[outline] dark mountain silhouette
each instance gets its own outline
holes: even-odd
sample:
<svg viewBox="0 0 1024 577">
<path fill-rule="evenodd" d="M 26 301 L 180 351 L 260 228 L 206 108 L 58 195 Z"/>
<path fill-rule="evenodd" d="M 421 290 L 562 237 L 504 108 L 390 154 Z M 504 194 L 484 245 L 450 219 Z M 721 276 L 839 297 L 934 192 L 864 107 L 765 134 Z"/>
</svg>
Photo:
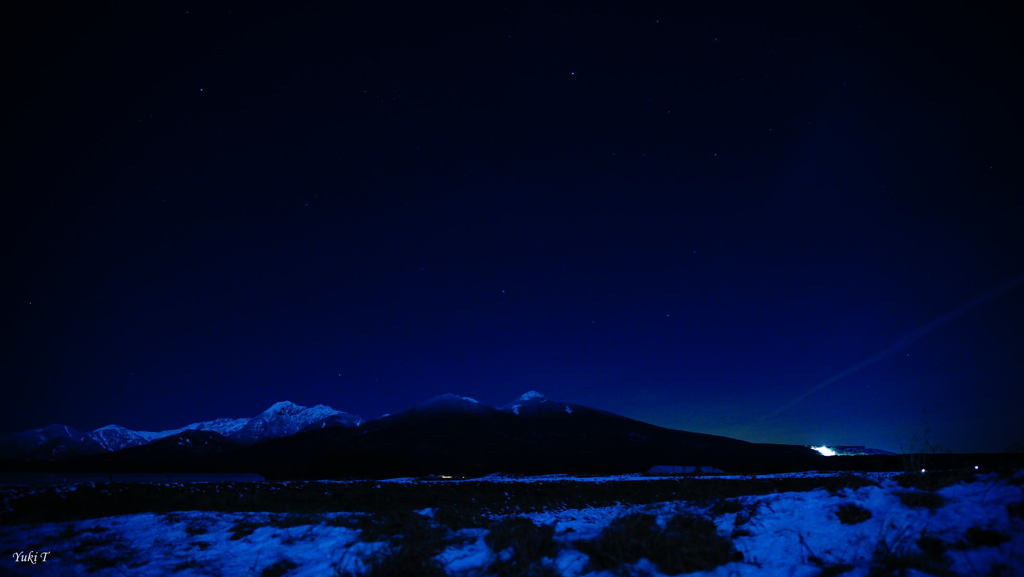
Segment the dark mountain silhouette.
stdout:
<svg viewBox="0 0 1024 577">
<path fill-rule="evenodd" d="M 438 474 L 471 475 L 500 471 L 514 473 L 604 473 L 641 471 L 658 464 L 685 464 L 710 465 L 729 471 L 767 471 L 804 469 L 820 463 L 823 457 L 807 448 L 798 446 L 755 444 L 719 436 L 671 430 L 583 406 L 549 401 L 537 395 L 499 410 L 464 398 L 447 394 L 400 413 L 372 420 L 357 429 L 312 431 L 252 446 L 237 455 L 254 470 L 273 478 L 317 478 Z"/>
<path fill-rule="evenodd" d="M 719 436 L 668 429 L 589 407 L 549 400 L 531 391 L 500 410 L 457 395 L 442 395 L 407 410 L 352 426 L 350 420 L 317 423 L 313 428 L 251 444 L 242 444 L 212 431 L 190 430 L 143 445 L 108 453 L 66 459 L 48 466 L 76 470 L 102 471 L 257 472 L 271 478 L 331 478 L 420 475 L 429 474 L 475 475 L 493 472 L 522 473 L 614 473 L 643 471 L 654 465 L 706 465 L 732 472 L 778 471 L 820 468 L 825 458 L 805 446 L 757 444 Z"/>
<path fill-rule="evenodd" d="M 243 445 L 216 432 L 204 430 L 187 430 L 175 435 L 158 439 L 150 443 L 107 453 L 84 456 L 66 460 L 62 463 L 55 464 L 56 469 L 61 467 L 77 470 L 121 472 L 210 471 L 227 471 L 220 460 L 225 456 L 239 449 Z"/>
<path fill-rule="evenodd" d="M 94 453 L 98 453 L 104 450 L 102 444 L 92 437 L 90 433 L 80 431 L 66 425 L 52 424 L 39 428 L 0 435 L 0 454 L 9 459 L 30 461 L 43 460 L 55 460 Z"/>
</svg>

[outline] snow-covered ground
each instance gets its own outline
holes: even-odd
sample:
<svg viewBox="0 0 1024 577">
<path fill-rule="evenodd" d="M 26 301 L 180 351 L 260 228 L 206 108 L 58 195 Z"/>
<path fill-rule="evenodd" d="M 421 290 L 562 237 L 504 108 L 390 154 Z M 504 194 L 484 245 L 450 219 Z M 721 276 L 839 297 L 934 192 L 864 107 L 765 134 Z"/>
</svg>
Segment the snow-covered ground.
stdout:
<svg viewBox="0 0 1024 577">
<path fill-rule="evenodd" d="M 457 478 L 441 477 L 434 479 L 426 479 L 422 477 L 400 477 L 384 479 L 379 482 L 386 483 L 419 483 L 432 480 L 453 483 L 463 482 L 522 483 L 577 482 L 599 483 L 623 481 L 647 481 L 665 479 L 772 479 L 844 477 L 851 473 L 840 471 L 806 471 L 800 472 L 748 475 L 717 474 L 713 475 L 659 475 L 639 474 L 589 475 L 584 476 L 565 474 L 531 475 L 514 475 L 495 473 L 480 477 Z M 867 479 L 878 480 L 893 478 L 903 473 L 894 472 L 857 472 L 857 476 Z M 347 483 L 363 481 L 340 480 L 329 482 Z"/>
<path fill-rule="evenodd" d="M 878 484 L 830 492 L 823 490 L 746 496 L 709 503 L 674 502 L 542 511 L 522 515 L 540 526 L 553 526 L 553 550 L 536 559 L 536 568 L 571 577 L 604 577 L 619 574 L 660 576 L 657 563 L 644 559 L 629 562 L 616 569 L 597 569 L 579 543 L 597 540 L 614 519 L 636 513 L 652 514 L 662 528 L 677 514 L 705 516 L 713 521 L 719 535 L 731 542 L 742 558 L 694 575 L 725 576 L 910 575 L 1024 576 L 1024 471 L 1013 476 L 979 475 L 975 480 L 928 491 L 901 487 L 890 475 L 866 475 Z M 40 576 L 104 576 L 141 575 L 301 577 L 360 575 L 397 546 L 378 531 L 366 531 L 366 514 L 341 512 L 312 515 L 184 511 L 166 514 L 135 514 L 70 522 L 0 527 L 0 550 L 6 555 L 0 573 Z M 493 551 L 487 540 L 488 529 L 445 529 L 433 558 L 450 576 L 463 577 L 494 575 L 501 562 L 511 559 L 512 550 Z M 436 511 L 429 508 L 414 512 L 428 525 L 439 526 L 444 520 L 433 521 Z"/>
</svg>

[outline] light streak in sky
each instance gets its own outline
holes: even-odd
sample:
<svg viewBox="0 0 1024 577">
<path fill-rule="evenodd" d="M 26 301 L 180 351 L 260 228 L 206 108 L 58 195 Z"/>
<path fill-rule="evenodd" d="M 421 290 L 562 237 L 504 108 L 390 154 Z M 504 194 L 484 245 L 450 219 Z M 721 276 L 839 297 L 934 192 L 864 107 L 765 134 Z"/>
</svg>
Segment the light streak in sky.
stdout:
<svg viewBox="0 0 1024 577">
<path fill-rule="evenodd" d="M 807 398 L 827 387 L 866 368 L 907 347 L 934 330 L 962 316 L 978 306 L 997 298 L 1016 288 L 1024 282 L 1024 273 L 989 290 L 983 294 L 937 317 L 928 323 L 909 332 L 887 347 L 831 377 L 820 382 L 810 387 L 785 404 L 748 425 L 767 421 L 789 410 Z"/>
</svg>

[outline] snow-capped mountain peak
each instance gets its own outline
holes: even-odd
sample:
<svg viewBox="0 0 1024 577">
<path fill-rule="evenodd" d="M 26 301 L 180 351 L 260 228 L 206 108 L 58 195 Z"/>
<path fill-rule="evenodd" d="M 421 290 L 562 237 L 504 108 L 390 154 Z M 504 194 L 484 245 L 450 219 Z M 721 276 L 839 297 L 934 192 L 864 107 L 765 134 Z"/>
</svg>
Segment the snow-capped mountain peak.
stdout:
<svg viewBox="0 0 1024 577">
<path fill-rule="evenodd" d="M 574 411 L 571 405 L 563 403 L 553 402 L 540 392 L 534 390 L 530 390 L 522 394 L 514 401 L 508 405 L 502 407 L 502 410 L 512 413 L 517 416 L 523 414 L 524 410 L 534 413 L 541 412 L 559 411 L 572 415 Z"/>
<path fill-rule="evenodd" d="M 56 424 L 25 431 L 0 435 L 0 458 L 36 458 L 49 459 L 68 454 L 88 454 L 116 451 L 191 432 L 216 433 L 235 442 L 252 443 L 266 439 L 294 434 L 307 429 L 335 426 L 355 427 L 361 423 L 360 417 L 322 405 L 305 407 L 289 401 L 282 401 L 273 404 L 257 416 L 250 418 L 223 418 L 192 423 L 182 427 L 158 431 L 133 430 L 116 424 L 110 424 L 90 431 L 82 432 L 65 425 Z"/>
<path fill-rule="evenodd" d="M 531 390 L 524 393 L 518 397 L 517 401 L 520 402 L 541 401 L 545 401 L 548 399 L 543 394 L 535 390 Z"/>
<path fill-rule="evenodd" d="M 155 439 L 163 438 L 179 434 L 188 431 L 207 431 L 214 432 L 226 437 L 231 438 L 239 432 L 250 420 L 249 418 L 222 418 L 192 423 L 183 427 L 155 432 L 137 431 L 145 435 L 150 435 Z"/>
<path fill-rule="evenodd" d="M 514 415 L 519 415 L 521 410 L 524 405 L 529 405 L 541 403 L 547 403 L 548 399 L 541 393 L 535 390 L 529 390 L 521 395 L 512 403 L 502 408 L 507 411 L 511 411 Z"/>
<path fill-rule="evenodd" d="M 260 414 L 294 414 L 300 412 L 306 408 L 290 401 L 280 401 L 273 404 Z M 317 407 L 323 407 L 323 405 L 317 405 Z"/>
<path fill-rule="evenodd" d="M 158 438 L 159 433 L 144 431 L 135 431 L 119 425 L 113 424 L 109 424 L 89 432 L 88 436 L 105 450 L 112 451 L 143 444 Z"/>
<path fill-rule="evenodd" d="M 253 442 L 269 438 L 291 435 L 307 429 L 337 425 L 346 426 L 356 426 L 362 421 L 357 417 L 321 404 L 310 407 L 306 407 L 289 401 L 279 401 L 246 423 L 233 435 L 228 437 L 243 442 Z"/>
</svg>

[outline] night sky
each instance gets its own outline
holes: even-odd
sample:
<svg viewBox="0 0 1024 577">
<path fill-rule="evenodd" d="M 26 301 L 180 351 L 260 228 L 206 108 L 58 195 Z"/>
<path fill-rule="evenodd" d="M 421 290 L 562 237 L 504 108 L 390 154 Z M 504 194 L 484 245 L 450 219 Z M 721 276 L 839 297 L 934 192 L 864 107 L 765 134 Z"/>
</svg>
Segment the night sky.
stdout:
<svg viewBox="0 0 1024 577">
<path fill-rule="evenodd" d="M 7 14 L 4 130 L 5 301 L 8 332 L 0 431 L 18 430 L 58 422 L 86 430 L 113 422 L 136 429 L 160 429 L 217 417 L 254 415 L 276 401 L 323 403 L 370 418 L 449 391 L 504 405 L 527 389 L 669 427 L 768 442 L 860 444 L 891 450 L 1024 451 L 1024 226 L 1019 22 L 995 5 L 819 3 L 782 7 L 749 5 L 480 3 L 472 7 L 376 3 L 124 2 L 31 3 Z"/>
</svg>

